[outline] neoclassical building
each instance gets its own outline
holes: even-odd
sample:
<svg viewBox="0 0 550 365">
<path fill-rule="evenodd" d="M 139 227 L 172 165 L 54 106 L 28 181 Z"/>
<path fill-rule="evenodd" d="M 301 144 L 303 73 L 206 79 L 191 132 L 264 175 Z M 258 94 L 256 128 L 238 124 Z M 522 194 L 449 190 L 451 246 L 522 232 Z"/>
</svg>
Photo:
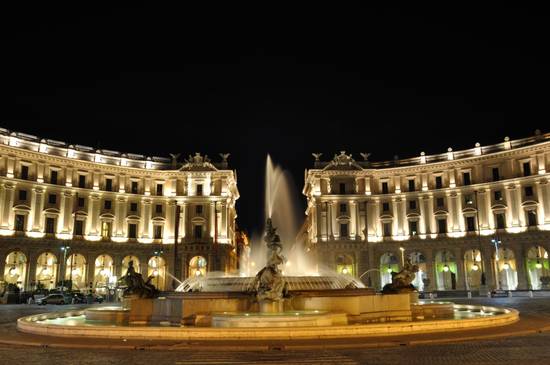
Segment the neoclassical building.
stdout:
<svg viewBox="0 0 550 365">
<path fill-rule="evenodd" d="M 144 277 L 154 276 L 153 283 L 161 289 L 172 289 L 174 284 L 173 275 L 180 279 L 193 275 L 202 275 L 207 271 L 233 272 L 237 267 L 235 233 L 236 201 L 239 197 L 235 172 L 228 168 L 227 159 L 230 154 L 220 154 L 221 162 L 215 163 L 198 153 L 179 164 L 176 155 L 169 159 L 103 150 L 51 140 L 41 140 L 33 136 L 0 129 L 0 281 L 16 284 L 26 290 L 40 285 L 52 289 L 61 279 L 72 280 L 74 287 L 83 290 L 103 291 L 115 285 L 117 279 L 125 273 L 130 261 Z"/>
<path fill-rule="evenodd" d="M 306 171 L 304 193 L 307 199 L 305 231 L 309 252 L 316 255 L 319 263 L 344 274 L 360 276 L 365 281 L 379 288 L 391 281 L 391 273 L 399 270 L 407 259 L 420 268 L 414 284 L 422 290 L 463 290 L 494 289 L 511 290 L 548 288 L 550 277 L 548 254 L 550 247 L 550 135 L 536 131 L 534 136 L 517 140 L 506 139 L 501 143 L 488 146 L 475 145 L 471 150 L 453 151 L 450 147 L 446 153 L 435 155 L 421 154 L 417 157 L 386 162 L 371 162 L 366 152 L 357 160 L 343 150 L 330 161 L 321 161 L 321 154 L 315 154 L 314 168 Z"/>
</svg>

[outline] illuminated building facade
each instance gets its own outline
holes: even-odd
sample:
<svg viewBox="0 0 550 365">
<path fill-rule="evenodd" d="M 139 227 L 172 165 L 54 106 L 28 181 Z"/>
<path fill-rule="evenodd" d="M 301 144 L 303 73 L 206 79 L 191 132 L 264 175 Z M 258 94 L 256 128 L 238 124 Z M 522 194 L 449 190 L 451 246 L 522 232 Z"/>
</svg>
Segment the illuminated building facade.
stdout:
<svg viewBox="0 0 550 365">
<path fill-rule="evenodd" d="M 52 289 L 61 279 L 72 280 L 74 288 L 101 290 L 111 287 L 125 272 L 131 260 L 144 278 L 154 275 L 153 283 L 161 289 L 172 289 L 174 284 L 171 274 L 183 278 L 193 275 L 203 275 L 207 271 L 236 271 L 237 261 L 235 235 L 236 201 L 239 197 L 234 171 L 228 169 L 227 159 L 230 154 L 220 154 L 221 162 L 215 163 L 198 153 L 179 164 L 176 155 L 171 159 L 152 157 L 102 150 L 50 140 L 40 140 L 33 136 L 0 129 L 0 281 L 16 284 L 26 291 L 39 285 Z"/>
<path fill-rule="evenodd" d="M 550 163 L 550 134 L 541 134 L 538 130 L 534 136 L 517 140 L 505 139 L 503 143 L 487 146 L 476 145 L 472 150 L 453 151 L 450 147 L 446 153 L 435 155 L 421 153 L 418 157 L 387 162 L 369 162 L 369 154 L 362 153 L 361 161 L 353 160 L 352 155 L 341 152 L 330 161 L 324 163 L 316 153 L 314 169 L 307 169 L 303 193 L 307 196 L 306 225 L 308 250 L 317 256 L 319 262 L 342 273 L 361 276 L 364 281 L 380 288 L 391 280 L 391 272 L 398 272 L 407 258 L 420 267 L 414 284 L 424 291 L 498 289 L 506 290 L 550 288 L 550 270 L 548 258 L 550 247 L 550 185 L 548 180 Z"/>
</svg>

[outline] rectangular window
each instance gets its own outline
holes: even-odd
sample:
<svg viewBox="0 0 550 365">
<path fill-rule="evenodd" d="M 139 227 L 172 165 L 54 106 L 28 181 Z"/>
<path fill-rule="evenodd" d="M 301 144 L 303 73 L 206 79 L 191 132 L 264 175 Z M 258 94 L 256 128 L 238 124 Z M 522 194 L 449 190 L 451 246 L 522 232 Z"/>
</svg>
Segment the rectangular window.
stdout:
<svg viewBox="0 0 550 365">
<path fill-rule="evenodd" d="M 494 191 L 494 200 L 496 201 L 500 201 L 504 200 L 502 198 L 502 192 L 500 191 Z"/>
<path fill-rule="evenodd" d="M 442 176 L 437 176 L 436 175 L 435 180 L 436 189 L 442 189 L 443 187 Z"/>
<path fill-rule="evenodd" d="M 85 199 L 81 197 L 79 197 L 78 200 L 78 207 L 84 207 L 85 205 Z"/>
<path fill-rule="evenodd" d="M 530 211 L 528 211 L 527 214 L 528 226 L 536 226 L 538 225 L 536 211 L 532 210 Z"/>
<path fill-rule="evenodd" d="M 418 222 L 416 221 L 409 221 L 409 233 L 412 237 L 413 236 L 417 235 L 418 229 Z"/>
<path fill-rule="evenodd" d="M 416 210 L 417 208 L 417 204 L 416 200 L 410 200 L 409 203 L 409 209 L 412 210 Z"/>
<path fill-rule="evenodd" d="M 134 194 L 138 194 L 138 182 L 136 181 L 132 181 L 131 184 L 131 193 Z"/>
<path fill-rule="evenodd" d="M 499 168 L 497 167 L 493 168 L 492 169 L 492 177 L 493 181 L 499 181 L 500 179 L 500 175 Z"/>
<path fill-rule="evenodd" d="M 468 216 L 470 217 L 466 217 L 466 227 L 468 232 L 472 232 L 475 231 L 475 217 L 474 217 Z"/>
<path fill-rule="evenodd" d="M 137 203 L 133 202 L 134 203 L 130 203 L 130 209 L 132 212 L 136 212 L 137 210 Z"/>
<path fill-rule="evenodd" d="M 25 230 L 25 215 L 16 214 L 15 216 L 14 229 L 16 231 L 21 232 Z"/>
<path fill-rule="evenodd" d="M 471 185 L 471 177 L 470 172 L 463 172 L 463 184 L 466 185 Z"/>
<path fill-rule="evenodd" d="M 22 165 L 21 168 L 21 179 L 27 180 L 29 176 L 29 167 L 25 165 Z"/>
<path fill-rule="evenodd" d="M 111 178 L 107 178 L 105 181 L 105 190 L 108 191 L 112 191 L 113 184 L 113 180 Z"/>
<path fill-rule="evenodd" d="M 162 214 L 163 208 L 162 210 L 163 206 L 161 204 L 157 204 L 155 208 L 156 213 L 158 214 Z"/>
<path fill-rule="evenodd" d="M 54 194 L 49 194 L 48 197 L 48 203 L 51 204 L 56 204 L 56 200 L 57 196 Z"/>
<path fill-rule="evenodd" d="M 523 163 L 523 175 L 526 176 L 530 176 L 531 174 L 531 166 L 530 162 L 527 162 Z"/>
<path fill-rule="evenodd" d="M 383 234 L 386 238 L 387 237 L 391 236 L 391 223 L 383 223 Z"/>
<path fill-rule="evenodd" d="M 524 188 L 526 198 L 527 197 L 532 197 L 533 195 L 533 188 L 530 186 L 528 186 Z"/>
<path fill-rule="evenodd" d="M 503 213 L 498 213 L 494 216 L 496 216 L 496 228 L 499 229 L 505 229 L 506 227 L 505 214 Z"/>
<path fill-rule="evenodd" d="M 439 219 L 437 220 L 438 224 L 438 233 L 442 234 L 447 233 L 447 220 L 445 219 Z"/>
<path fill-rule="evenodd" d="M 196 195 L 198 196 L 202 196 L 203 194 L 203 185 L 201 184 L 197 184 L 196 191 Z"/>
<path fill-rule="evenodd" d="M 47 217 L 45 221 L 46 224 L 45 231 L 46 234 L 54 234 L 55 232 L 55 219 L 50 217 Z"/>
<path fill-rule="evenodd" d="M 163 184 L 157 184 L 156 187 L 156 195 L 158 196 L 162 196 L 163 194 Z"/>
<path fill-rule="evenodd" d="M 348 233 L 348 224 L 340 224 L 340 237 L 345 238 L 347 238 L 349 234 Z"/>
<path fill-rule="evenodd" d="M 203 212 L 203 206 L 201 205 L 196 205 L 195 207 L 195 211 L 196 215 L 201 215 Z"/>
<path fill-rule="evenodd" d="M 163 226 L 159 225 L 155 225 L 154 228 L 154 239 L 162 239 L 162 230 Z"/>
<path fill-rule="evenodd" d="M 473 203 L 473 196 L 470 194 L 468 194 L 464 196 L 464 201 L 466 205 L 473 205 L 474 201 Z"/>
<path fill-rule="evenodd" d="M 79 188 L 85 188 L 86 186 L 86 176 L 84 175 L 79 175 L 79 179 L 78 184 Z"/>
<path fill-rule="evenodd" d="M 346 194 L 346 184 L 344 183 L 339 183 L 339 194 Z"/>
<path fill-rule="evenodd" d="M 414 192 L 415 190 L 415 181 L 414 179 L 410 179 L 409 181 L 408 179 L 408 191 L 410 192 Z"/>
<path fill-rule="evenodd" d="M 382 203 L 383 212 L 389 212 L 390 208 L 390 204 L 386 202 L 384 203 Z"/>
<path fill-rule="evenodd" d="M 436 199 L 436 204 L 438 208 L 443 208 L 445 204 L 444 203 L 444 198 L 440 197 L 439 197 L 437 198 Z"/>
<path fill-rule="evenodd" d="M 343 203 L 341 203 L 340 206 L 340 212 L 342 213 L 346 213 L 347 211 L 347 204 Z"/>
<path fill-rule="evenodd" d="M 105 200 L 104 203 L 104 208 L 105 210 L 109 210 L 112 209 L 112 201 L 110 200 Z"/>
<path fill-rule="evenodd" d="M 27 191 L 25 190 L 19 190 L 18 196 L 19 194 L 19 200 L 22 201 L 26 201 L 27 199 Z"/>
<path fill-rule="evenodd" d="M 388 194 L 389 192 L 389 187 L 387 182 L 382 182 L 382 193 L 384 194 Z"/>
<path fill-rule="evenodd" d="M 130 223 L 128 226 L 128 238 L 131 239 L 136 239 L 137 237 L 137 224 L 133 223 Z"/>
<path fill-rule="evenodd" d="M 83 234 L 83 221 L 81 220 L 76 220 L 75 223 L 74 231 L 74 235 L 78 236 L 82 236 Z"/>
<path fill-rule="evenodd" d="M 50 183 L 53 184 L 57 184 L 58 182 L 58 172 L 55 170 L 51 170 L 50 175 Z"/>
<path fill-rule="evenodd" d="M 103 221 L 105 222 L 102 222 L 101 230 L 101 234 L 102 238 L 107 239 L 111 237 L 111 229 L 112 225 L 111 222 Z"/>
<path fill-rule="evenodd" d="M 202 239 L 202 225 L 195 225 L 194 228 L 194 235 L 195 239 L 199 240 Z"/>
</svg>

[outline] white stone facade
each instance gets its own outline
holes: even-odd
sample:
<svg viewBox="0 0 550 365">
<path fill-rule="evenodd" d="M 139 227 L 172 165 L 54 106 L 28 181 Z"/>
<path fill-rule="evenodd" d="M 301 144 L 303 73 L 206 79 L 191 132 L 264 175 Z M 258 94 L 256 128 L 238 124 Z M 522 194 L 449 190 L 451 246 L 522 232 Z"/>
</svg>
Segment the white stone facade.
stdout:
<svg viewBox="0 0 550 365">
<path fill-rule="evenodd" d="M 322 162 L 320 154 L 315 154 L 315 168 L 307 170 L 303 192 L 307 199 L 306 233 L 309 251 L 316 255 L 321 263 L 333 269 L 360 276 L 374 286 L 381 287 L 391 279 L 390 272 L 400 269 L 403 259 L 409 258 L 422 266 L 418 284 L 426 290 L 479 289 L 483 280 L 487 287 L 502 289 L 539 289 L 547 287 L 544 277 L 550 277 L 547 252 L 550 248 L 550 135 L 538 132 L 532 137 L 516 140 L 505 139 L 503 143 L 489 146 L 476 145 L 471 150 L 453 151 L 450 147 L 445 154 L 428 156 L 421 152 L 420 157 L 384 162 L 370 162 L 366 153 L 356 160 L 349 154 L 340 151 L 331 161 Z"/>
<path fill-rule="evenodd" d="M 0 129 L 0 278 L 9 283 L 17 270 L 17 284 L 26 289 L 36 284 L 40 255 L 47 252 L 50 262 L 57 262 L 55 275 L 49 270 L 53 281 L 65 275 L 62 262 L 73 254 L 83 257 L 73 257 L 74 262 L 82 261 L 81 280 L 87 287 L 96 285 L 97 264 L 112 277 L 123 275 L 125 257 L 132 256 L 140 263 L 140 269 L 146 278 L 152 272 L 158 275 L 159 261 L 164 267 L 161 289 L 171 288 L 170 273 L 183 277 L 203 271 L 236 271 L 235 235 L 236 201 L 239 197 L 235 172 L 227 168 L 227 154 L 219 156 L 220 163 L 212 163 L 208 158 L 197 153 L 181 163 L 174 160 L 101 150 L 49 140 L 40 140 L 32 136 Z M 178 268 L 175 268 L 174 249 L 177 231 Z M 189 267 L 193 263 L 201 262 L 201 267 Z M 60 248 L 70 246 L 65 255 Z M 20 260 L 25 260 L 24 266 L 17 266 Z M 198 256 L 205 260 L 192 259 Z"/>
</svg>

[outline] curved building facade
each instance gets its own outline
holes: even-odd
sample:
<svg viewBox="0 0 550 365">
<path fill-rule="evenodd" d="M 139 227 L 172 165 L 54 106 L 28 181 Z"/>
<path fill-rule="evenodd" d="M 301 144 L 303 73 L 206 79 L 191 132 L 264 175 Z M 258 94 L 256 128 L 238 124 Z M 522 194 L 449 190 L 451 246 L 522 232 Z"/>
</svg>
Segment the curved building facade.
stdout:
<svg viewBox="0 0 550 365">
<path fill-rule="evenodd" d="M 203 275 L 208 271 L 236 271 L 237 265 L 235 235 L 236 201 L 239 197 L 235 172 L 227 167 L 228 154 L 220 154 L 220 163 L 211 162 L 209 158 L 198 153 L 179 164 L 176 157 L 168 159 L 102 150 L 50 140 L 41 140 L 33 136 L 0 129 L 0 281 L 15 284 L 26 290 L 41 286 L 53 289 L 61 279 L 72 280 L 73 287 L 83 290 L 103 291 L 113 286 L 125 271 L 131 260 L 144 277 L 153 276 L 153 283 L 161 289 L 171 289 L 175 284 L 172 275 L 180 279 L 193 275 Z"/>
<path fill-rule="evenodd" d="M 415 158 L 385 162 L 369 162 L 369 154 L 362 152 L 360 162 L 342 151 L 330 161 L 321 161 L 321 154 L 315 154 L 314 168 L 306 171 L 304 192 L 308 201 L 305 228 L 309 252 L 315 255 L 320 263 L 345 274 L 361 276 L 364 281 L 379 288 L 391 281 L 391 273 L 399 270 L 407 259 L 420 268 L 414 285 L 425 291 L 498 289 L 510 290 L 550 288 L 550 276 L 548 253 L 550 246 L 550 185 L 548 180 L 550 164 L 550 134 L 541 134 L 538 130 L 534 136 L 518 140 L 505 139 L 503 143 L 487 146 L 476 145 L 470 150 L 454 151 L 450 148 L 443 154 L 429 156 L 423 153 Z"/>
</svg>

